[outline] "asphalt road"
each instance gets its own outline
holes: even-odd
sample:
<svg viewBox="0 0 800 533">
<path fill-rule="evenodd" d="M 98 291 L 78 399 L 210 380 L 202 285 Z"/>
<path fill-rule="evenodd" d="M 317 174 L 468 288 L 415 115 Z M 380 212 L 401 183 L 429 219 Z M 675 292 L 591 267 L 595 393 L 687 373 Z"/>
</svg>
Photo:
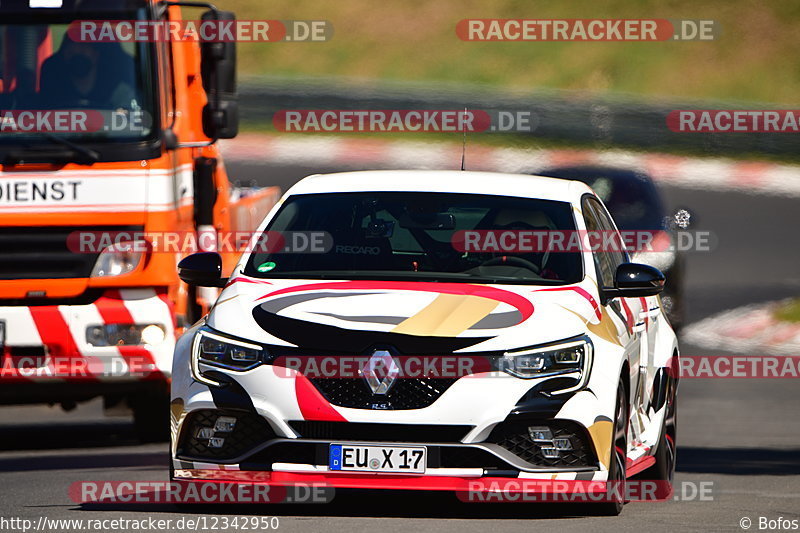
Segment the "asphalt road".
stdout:
<svg viewBox="0 0 800 533">
<path fill-rule="evenodd" d="M 759 530 L 759 518 L 800 519 L 800 415 L 796 380 L 714 380 L 684 380 L 680 389 L 677 484 L 688 495 L 703 482 L 711 482 L 713 500 L 629 503 L 619 518 L 576 517 L 574 507 L 549 504 L 465 504 L 449 494 L 339 492 L 332 504 L 259 507 L 230 507 L 208 506 L 187 510 L 164 505 L 78 505 L 71 501 L 66 491 L 73 482 L 87 480 L 167 480 L 167 446 L 160 444 L 138 445 L 128 418 L 103 418 L 99 402 L 88 403 L 69 413 L 45 406 L 0 408 L 0 530 L 16 530 L 13 524 L 1 518 L 60 519 L 170 518 L 174 522 L 182 517 L 272 515 L 280 517 L 279 531 L 347 531 L 354 533 L 381 531 L 527 531 L 554 528 L 559 531 L 741 531 L 740 520 L 748 516 L 754 530 Z M 687 296 L 689 322 L 732 307 L 800 294 L 800 249 L 796 246 L 797 200 L 772 197 L 666 188 L 664 192 L 671 206 L 689 208 L 695 215 L 695 229 L 713 231 L 717 247 L 711 252 L 688 255 Z M 237 178 L 286 187 L 300 177 L 313 172 L 338 170 L 229 164 L 229 173 Z M 712 354 L 689 345 L 682 345 L 684 355 Z M 73 526 L 51 527 L 50 531 L 78 530 Z"/>
</svg>

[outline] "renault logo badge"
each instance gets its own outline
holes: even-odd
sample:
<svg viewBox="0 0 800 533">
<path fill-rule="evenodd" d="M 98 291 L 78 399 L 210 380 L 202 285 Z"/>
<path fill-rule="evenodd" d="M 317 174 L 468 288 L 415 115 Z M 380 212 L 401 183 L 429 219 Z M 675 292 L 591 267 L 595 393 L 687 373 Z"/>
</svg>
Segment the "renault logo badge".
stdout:
<svg viewBox="0 0 800 533">
<path fill-rule="evenodd" d="M 362 374 L 373 394 L 378 395 L 386 395 L 395 382 L 400 372 L 400 369 L 394 357 L 387 350 L 376 350 L 370 358 L 365 366 L 362 370 Z"/>
</svg>

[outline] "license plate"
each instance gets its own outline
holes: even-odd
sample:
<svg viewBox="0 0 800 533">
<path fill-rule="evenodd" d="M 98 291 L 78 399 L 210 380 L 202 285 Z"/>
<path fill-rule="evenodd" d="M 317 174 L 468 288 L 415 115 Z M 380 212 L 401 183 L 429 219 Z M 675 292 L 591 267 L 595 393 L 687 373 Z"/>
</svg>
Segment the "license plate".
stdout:
<svg viewBox="0 0 800 533">
<path fill-rule="evenodd" d="M 333 471 L 352 471 L 375 472 L 408 473 L 424 473 L 427 462 L 427 449 L 423 447 L 391 446 L 336 444 L 331 444 L 329 448 L 329 468 Z"/>
</svg>

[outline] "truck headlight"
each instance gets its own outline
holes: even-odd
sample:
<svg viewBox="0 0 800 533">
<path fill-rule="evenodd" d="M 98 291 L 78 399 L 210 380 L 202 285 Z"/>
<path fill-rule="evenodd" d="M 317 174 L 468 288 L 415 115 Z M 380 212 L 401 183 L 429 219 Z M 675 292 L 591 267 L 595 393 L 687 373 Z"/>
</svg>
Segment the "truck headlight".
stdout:
<svg viewBox="0 0 800 533">
<path fill-rule="evenodd" d="M 148 246 L 146 241 L 130 241 L 117 243 L 111 245 L 102 250 L 97 259 L 91 273 L 91 277 L 101 277 L 116 276 L 129 273 L 138 267 L 148 250 Z"/>
<path fill-rule="evenodd" d="M 219 385 L 219 383 L 204 376 L 201 369 L 201 365 L 205 365 L 240 371 L 248 370 L 257 366 L 263 362 L 267 352 L 262 346 L 233 338 L 214 331 L 207 327 L 202 327 L 197 333 L 193 341 L 192 368 L 195 379 L 208 384 Z"/>
<path fill-rule="evenodd" d="M 166 337 L 166 330 L 164 326 L 157 324 L 97 324 L 86 327 L 86 341 L 89 345 L 97 347 L 143 345 L 156 346 L 162 343 Z"/>
<path fill-rule="evenodd" d="M 552 394 L 564 393 L 581 388 L 588 379 L 593 355 L 593 345 L 587 336 L 576 340 L 548 346 L 534 347 L 517 350 L 507 351 L 497 361 L 497 369 L 520 378 L 528 379 L 567 374 L 580 374 L 578 384 L 574 387 L 556 392 Z"/>
</svg>

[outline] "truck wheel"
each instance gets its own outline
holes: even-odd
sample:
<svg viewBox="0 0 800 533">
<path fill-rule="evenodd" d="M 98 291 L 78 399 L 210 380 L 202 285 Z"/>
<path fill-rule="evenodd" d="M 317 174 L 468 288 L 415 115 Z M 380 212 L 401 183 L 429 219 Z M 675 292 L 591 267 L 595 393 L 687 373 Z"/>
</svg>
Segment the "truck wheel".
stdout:
<svg viewBox="0 0 800 533">
<path fill-rule="evenodd" d="M 135 430 L 138 438 L 142 443 L 155 442 L 162 442 L 168 440 L 169 434 L 169 395 L 163 391 L 148 391 L 144 393 L 138 393 L 130 397 L 128 401 L 133 413 Z"/>
</svg>

